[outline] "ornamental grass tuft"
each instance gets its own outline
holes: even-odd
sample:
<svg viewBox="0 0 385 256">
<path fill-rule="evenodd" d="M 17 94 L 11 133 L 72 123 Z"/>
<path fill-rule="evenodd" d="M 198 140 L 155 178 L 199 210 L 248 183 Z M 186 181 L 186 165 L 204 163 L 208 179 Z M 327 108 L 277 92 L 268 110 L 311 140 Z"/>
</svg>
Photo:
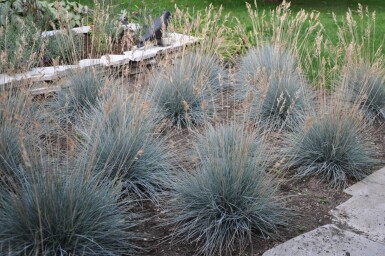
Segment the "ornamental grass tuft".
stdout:
<svg viewBox="0 0 385 256">
<path fill-rule="evenodd" d="M 208 56 L 191 53 L 188 55 L 176 60 L 172 66 L 168 66 L 164 72 L 159 72 L 150 80 L 150 85 L 155 91 L 152 97 L 161 112 L 179 128 L 202 124 L 207 120 L 211 119 L 215 111 L 215 99 L 219 96 L 221 88 L 225 87 L 221 83 L 221 76 L 223 76 L 223 71 L 212 56 Z"/>
<path fill-rule="evenodd" d="M 376 119 L 380 119 L 385 120 L 385 86 L 383 73 L 379 69 L 363 64 L 348 69 L 343 76 L 342 81 L 342 86 L 341 86 L 343 95 L 353 104 L 358 104 L 369 121 L 372 121 Z"/>
<path fill-rule="evenodd" d="M 266 45 L 259 48 L 255 48 L 249 51 L 241 61 L 238 73 L 238 82 L 235 94 L 236 100 L 242 100 L 244 104 L 246 115 L 257 124 L 261 122 L 269 125 L 275 128 L 292 127 L 297 125 L 303 119 L 306 100 L 309 95 L 309 91 L 305 88 L 306 86 L 303 78 L 297 70 L 296 60 L 290 54 L 275 46 Z"/>
<path fill-rule="evenodd" d="M 83 158 L 89 159 L 90 168 L 96 173 L 100 173 L 113 179 L 118 178 L 122 180 L 125 189 L 133 196 L 139 199 L 149 199 L 155 203 L 158 201 L 158 195 L 163 189 L 167 183 L 170 173 L 171 166 L 169 161 L 170 157 L 170 153 L 165 144 L 163 139 L 158 137 L 155 133 L 156 125 L 159 121 L 158 118 L 150 107 L 150 103 L 137 98 L 138 99 L 113 97 L 93 108 L 86 117 L 85 125 L 79 130 L 83 141 Z"/>
<path fill-rule="evenodd" d="M 123 255 L 136 255 L 138 248 L 134 242 L 138 239 L 138 235 L 130 231 L 136 222 L 128 217 L 130 202 L 120 200 L 121 188 L 109 182 L 99 180 L 95 175 L 90 175 L 77 169 L 69 171 L 66 166 L 58 164 L 54 166 L 43 163 L 29 168 L 23 172 L 28 173 L 18 191 L 11 193 L 2 192 L 0 199 L 0 255 L 7 255 Z"/>
<path fill-rule="evenodd" d="M 234 123 L 217 127 L 208 127 L 203 135 L 198 135 L 196 148 L 196 152 L 199 158 L 195 173 L 182 173 L 172 184 L 172 198 L 168 206 L 169 214 L 167 224 L 174 226 L 173 236 L 177 241 L 186 242 L 192 242 L 197 244 L 198 253 L 206 255 L 233 255 L 235 250 L 241 253 L 253 242 L 252 238 L 256 236 L 267 238 L 278 238 L 280 228 L 288 224 L 289 211 L 284 205 L 282 199 L 277 194 L 277 185 L 266 172 L 266 153 L 263 149 L 263 143 L 253 132 L 247 133 L 243 127 Z"/>
<path fill-rule="evenodd" d="M 58 92 L 57 98 L 52 104 L 52 108 L 61 119 L 61 123 L 66 122 L 75 122 L 78 117 L 83 114 L 84 111 L 90 110 L 92 106 L 95 106 L 98 100 L 100 91 L 104 87 L 105 79 L 100 75 L 91 70 L 85 70 L 72 72 L 67 75 L 62 86 L 64 88 Z"/>
<path fill-rule="evenodd" d="M 284 151 L 288 159 L 287 166 L 295 169 L 297 173 L 297 177 L 304 177 L 319 176 L 333 187 L 343 187 L 347 185 L 348 179 L 354 179 L 359 180 L 365 177 L 370 171 L 375 166 L 379 163 L 375 158 L 376 154 L 376 150 L 370 142 L 368 135 L 364 133 L 365 127 L 361 119 L 346 112 L 331 109 L 327 112 L 319 115 L 307 121 L 305 125 L 299 127 L 293 132 L 287 135 L 286 140 L 287 146 Z"/>
</svg>

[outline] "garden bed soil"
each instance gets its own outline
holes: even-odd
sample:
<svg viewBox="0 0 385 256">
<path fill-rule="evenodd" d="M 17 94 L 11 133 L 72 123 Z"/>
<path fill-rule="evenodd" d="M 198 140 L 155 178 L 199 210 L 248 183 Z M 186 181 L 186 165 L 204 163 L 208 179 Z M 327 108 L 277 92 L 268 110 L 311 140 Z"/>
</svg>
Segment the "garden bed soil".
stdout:
<svg viewBox="0 0 385 256">
<path fill-rule="evenodd" d="M 347 200 L 351 197 L 344 193 L 342 188 L 333 188 L 318 177 L 308 178 L 297 180 L 290 178 L 291 174 L 282 177 L 279 189 L 279 195 L 286 198 L 286 207 L 292 210 L 294 214 L 287 229 L 282 228 L 280 233 L 281 239 L 277 241 L 272 239 L 265 239 L 262 237 L 256 237 L 253 241 L 253 245 L 252 252 L 249 247 L 242 255 L 260 255 L 279 244 L 324 225 L 332 223 L 332 217 L 328 212 Z M 161 227 L 162 221 L 166 217 L 161 208 L 155 208 L 151 205 L 147 205 L 145 209 L 152 217 L 142 225 L 138 226 L 137 231 L 148 236 L 139 244 L 144 248 L 148 249 L 143 255 L 175 256 L 196 255 L 196 245 L 188 243 L 177 243 L 172 240 L 172 227 L 169 228 Z M 180 131 L 173 129 L 168 130 L 170 147 L 182 156 L 179 162 L 184 168 L 192 170 L 194 163 L 188 153 L 192 146 L 194 137 L 192 133 L 186 130 Z M 373 126 L 373 144 L 378 150 L 378 157 L 384 164 L 385 160 L 385 123 L 375 123 Z M 347 186 L 350 186 L 357 182 L 356 180 L 349 180 Z M 222 113 L 222 118 L 231 116 L 234 113 L 228 114 Z M 240 255 L 235 250 L 234 255 Z"/>
<path fill-rule="evenodd" d="M 291 180 L 287 180 L 282 183 L 280 187 L 280 195 L 288 198 L 286 206 L 294 211 L 296 216 L 292 218 L 289 227 L 281 230 L 281 240 L 277 241 L 260 237 L 255 238 L 253 242 L 253 251 L 246 250 L 246 255 L 261 255 L 269 249 L 283 242 L 321 226 L 332 223 L 331 217 L 329 211 L 350 198 L 347 194 L 338 189 L 333 189 L 327 184 L 316 178 L 295 181 Z M 148 248 L 143 255 L 175 256 L 190 255 L 195 255 L 196 251 L 196 245 L 188 243 L 175 243 L 171 238 L 172 228 L 159 227 L 163 223 L 162 219 L 166 218 L 161 208 L 157 209 L 148 204 L 145 209 L 152 218 L 137 228 L 138 232 L 147 235 L 140 244 L 144 248 Z M 238 251 L 233 254 L 238 255 Z"/>
</svg>

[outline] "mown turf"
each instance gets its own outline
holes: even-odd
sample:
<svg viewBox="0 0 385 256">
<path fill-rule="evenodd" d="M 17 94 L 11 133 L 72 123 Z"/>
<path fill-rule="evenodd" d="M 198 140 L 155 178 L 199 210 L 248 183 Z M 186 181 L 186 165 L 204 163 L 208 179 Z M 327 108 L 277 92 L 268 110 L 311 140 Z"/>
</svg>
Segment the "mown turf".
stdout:
<svg viewBox="0 0 385 256">
<path fill-rule="evenodd" d="M 326 34 L 332 42 L 336 42 L 337 38 L 336 31 L 337 27 L 334 23 L 332 16 L 333 11 L 336 15 L 338 20 L 342 20 L 349 8 L 355 13 L 360 2 L 365 8 L 367 5 L 370 11 L 376 11 L 376 35 L 375 44 L 378 45 L 384 40 L 385 30 L 385 5 L 383 0 L 326 0 L 320 1 L 298 0 L 292 0 L 291 8 L 294 13 L 302 9 L 309 11 L 316 11 L 320 12 L 320 19 L 325 28 Z M 211 3 L 216 7 L 222 5 L 224 9 L 224 13 L 230 12 L 239 19 L 244 26 L 246 30 L 251 30 L 252 26 L 247 13 L 245 2 L 248 2 L 253 5 L 254 1 L 234 0 L 170 0 L 122 0 L 119 4 L 113 0 L 105 0 L 115 6 L 117 10 L 121 9 L 136 10 L 145 8 L 154 14 L 159 13 L 164 9 L 173 10 L 175 5 L 182 9 L 189 8 L 190 11 L 197 10 L 203 10 Z M 257 0 L 258 10 L 260 11 L 273 9 L 278 5 L 273 3 L 266 3 L 262 0 Z M 94 0 L 77 0 L 84 4 L 93 5 Z"/>
</svg>

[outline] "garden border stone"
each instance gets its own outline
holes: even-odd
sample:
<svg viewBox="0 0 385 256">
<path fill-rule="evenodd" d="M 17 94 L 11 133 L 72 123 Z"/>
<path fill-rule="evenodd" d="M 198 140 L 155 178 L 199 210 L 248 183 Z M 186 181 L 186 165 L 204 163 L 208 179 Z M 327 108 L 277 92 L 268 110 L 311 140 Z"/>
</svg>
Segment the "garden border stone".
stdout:
<svg viewBox="0 0 385 256">
<path fill-rule="evenodd" d="M 326 225 L 296 237 L 265 252 L 263 256 L 293 255 L 304 256 L 322 255 L 327 256 L 342 255 L 359 256 L 363 255 L 378 256 L 385 256 L 385 172 L 385 167 L 370 175 L 361 181 L 345 189 L 344 192 L 353 197 L 330 211 L 334 224 Z"/>
<path fill-rule="evenodd" d="M 185 46 L 198 42 L 199 38 L 187 35 L 176 33 L 167 33 L 167 41 L 171 44 L 167 46 L 146 46 L 142 48 L 134 48 L 133 50 L 124 52 L 122 55 L 108 54 L 102 56 L 98 59 L 82 59 L 75 65 L 68 65 L 45 67 L 41 67 L 33 68 L 29 71 L 12 75 L 6 74 L 0 74 L 0 85 L 6 85 L 15 81 L 29 80 L 36 81 L 46 81 L 53 80 L 61 76 L 67 71 L 72 69 L 92 67 L 95 66 L 103 66 L 108 67 L 132 64 L 137 67 L 139 62 L 144 62 L 153 65 L 154 63 L 153 59 L 159 55 L 175 51 Z M 76 33 L 87 33 L 92 30 L 92 26 L 84 26 L 71 29 Z M 125 29 L 129 29 L 133 31 L 140 29 L 140 25 L 133 23 L 126 25 L 122 25 Z M 52 36 L 58 33 L 62 32 L 62 30 L 55 30 L 51 31 L 46 31 L 42 32 L 42 37 Z M 132 74 L 138 74 L 137 70 Z M 40 89 L 36 91 L 48 91 Z"/>
</svg>

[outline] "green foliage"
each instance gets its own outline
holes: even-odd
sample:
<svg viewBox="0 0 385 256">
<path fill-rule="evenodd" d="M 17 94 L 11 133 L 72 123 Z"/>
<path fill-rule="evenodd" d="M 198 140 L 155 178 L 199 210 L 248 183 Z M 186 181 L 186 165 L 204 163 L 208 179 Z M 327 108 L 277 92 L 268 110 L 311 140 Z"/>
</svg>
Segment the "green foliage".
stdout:
<svg viewBox="0 0 385 256">
<path fill-rule="evenodd" d="M 36 24 L 42 29 L 48 29 L 53 28 L 61 23 L 65 23 L 70 27 L 81 26 L 84 20 L 90 13 L 90 9 L 86 6 L 74 1 L 62 0 L 51 3 L 50 1 L 30 0 L 0 0 L 0 24 L 1 26 L 5 26 L 6 22 L 5 23 L 6 16 L 16 17 L 20 19 L 27 16 L 32 16 Z"/>
<path fill-rule="evenodd" d="M 0 26 L 0 48 L 0 73 L 8 72 L 12 72 L 16 70 L 28 70 L 31 68 L 36 66 L 39 62 L 40 56 L 42 52 L 43 44 L 40 33 L 42 32 L 33 24 L 31 17 L 28 17 L 23 20 L 17 19 L 7 19 L 5 26 Z"/>
<path fill-rule="evenodd" d="M 120 200 L 121 188 L 111 183 L 101 181 L 97 178 L 78 169 L 70 170 L 65 166 L 59 164 L 51 165 L 45 160 L 40 160 L 44 162 L 25 171 L 33 177 L 25 177 L 21 187 L 18 191 L 8 194 L 3 193 L 0 197 L 0 254 L 5 255 L 130 255 L 136 255 L 138 247 L 134 245 L 134 241 L 138 239 L 138 235 L 130 231 L 134 225 L 134 220 L 125 215 L 131 202 Z"/>
<path fill-rule="evenodd" d="M 149 199 L 155 203 L 158 201 L 159 193 L 166 187 L 166 183 L 169 178 L 171 166 L 169 162 L 170 154 L 162 139 L 154 137 L 155 127 L 158 121 L 153 112 L 149 108 L 149 103 L 139 99 L 126 99 L 113 96 L 103 104 L 96 108 L 92 108 L 87 116 L 87 120 L 84 127 L 80 128 L 80 132 L 84 141 L 81 159 L 88 159 L 92 170 L 97 173 L 100 173 L 113 179 L 118 178 L 122 180 L 125 189 L 133 196 L 139 199 Z"/>
<path fill-rule="evenodd" d="M 346 185 L 349 178 L 362 179 L 368 174 L 370 169 L 379 163 L 374 157 L 376 155 L 375 149 L 363 132 L 363 126 L 357 118 L 347 113 L 339 113 L 331 109 L 330 112 L 316 117 L 303 127 L 300 127 L 286 137 L 287 147 L 284 151 L 288 158 L 288 167 L 296 169 L 298 177 L 319 176 L 329 183 L 334 187 L 342 187 Z"/>
<path fill-rule="evenodd" d="M 84 56 L 84 35 L 71 32 L 62 32 L 46 38 L 48 42 L 46 48 L 44 59 L 47 62 L 51 62 L 56 59 L 60 61 L 58 63 L 69 64 L 80 59 Z"/>
<path fill-rule="evenodd" d="M 342 82 L 342 93 L 347 96 L 349 101 L 354 104 L 358 104 L 365 114 L 369 120 L 373 120 L 377 118 L 385 119 L 385 87 L 384 78 L 382 72 L 377 69 L 371 68 L 367 65 L 359 65 L 359 66 L 350 68 L 344 75 Z"/>
<path fill-rule="evenodd" d="M 206 120 L 210 120 L 215 110 L 214 99 L 219 95 L 217 90 L 223 87 L 220 83 L 219 75 L 222 71 L 218 66 L 212 57 L 196 54 L 190 54 L 176 60 L 173 66 L 166 67 L 165 72 L 159 71 L 150 81 L 150 87 L 155 88 L 155 92 L 152 97 L 155 102 L 164 115 L 168 118 L 178 127 L 184 127 L 202 123 Z"/>
<path fill-rule="evenodd" d="M 112 50 L 113 45 L 123 36 L 124 30 L 120 25 L 120 21 L 114 17 L 110 17 L 110 7 L 104 3 L 102 4 L 97 3 L 93 11 L 93 28 L 91 32 L 91 39 L 93 47 L 97 52 L 103 54 L 107 53 Z"/>
<path fill-rule="evenodd" d="M 253 133 L 245 133 L 244 127 L 234 124 L 216 127 L 208 127 L 204 135 L 199 135 L 196 150 L 198 160 L 196 172 L 192 173 L 183 173 L 172 184 L 172 198 L 168 206 L 169 214 L 168 223 L 174 226 L 173 236 L 178 240 L 185 242 L 193 242 L 197 244 L 198 253 L 206 255 L 233 255 L 235 248 L 243 252 L 254 236 L 277 238 L 279 227 L 287 225 L 288 210 L 284 207 L 280 198 L 276 196 L 277 187 L 271 178 L 266 174 L 265 153 L 262 141 Z"/>
</svg>

